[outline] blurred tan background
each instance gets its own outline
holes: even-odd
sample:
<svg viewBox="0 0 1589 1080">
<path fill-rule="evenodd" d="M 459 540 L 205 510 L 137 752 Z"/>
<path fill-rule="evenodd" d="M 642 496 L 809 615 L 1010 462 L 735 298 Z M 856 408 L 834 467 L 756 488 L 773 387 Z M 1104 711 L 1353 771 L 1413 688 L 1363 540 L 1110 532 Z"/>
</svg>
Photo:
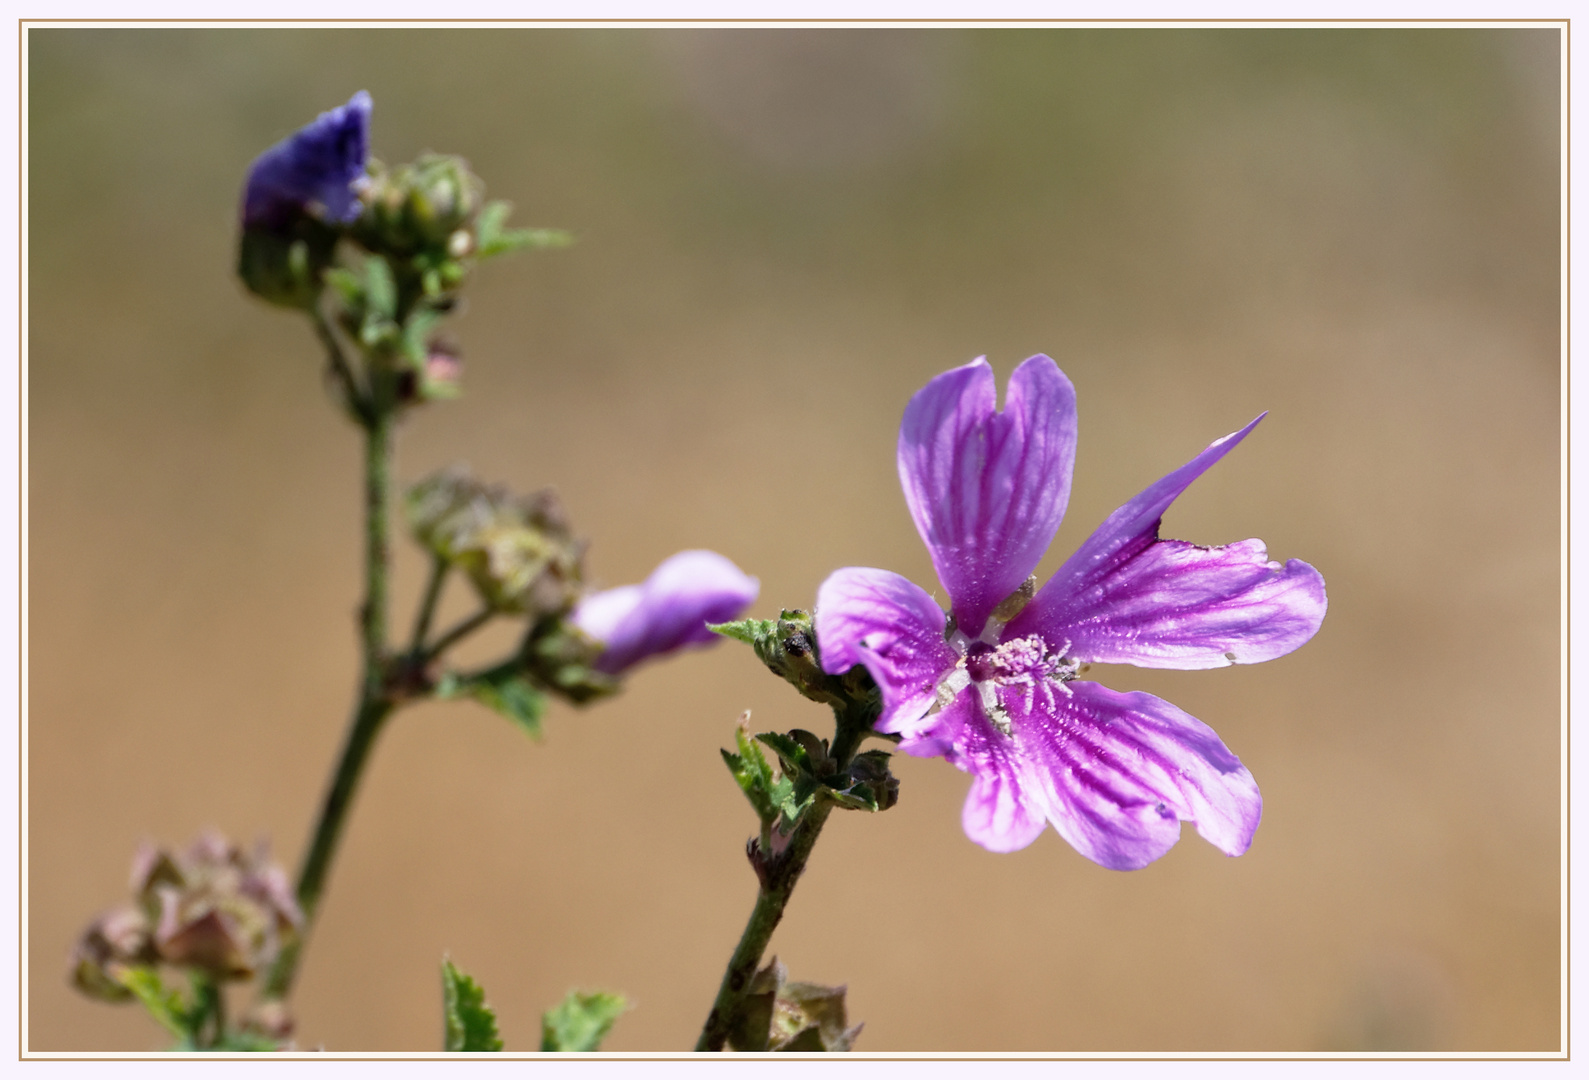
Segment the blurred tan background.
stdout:
<svg viewBox="0 0 1589 1080">
<path fill-rule="evenodd" d="M 835 818 L 772 946 L 797 978 L 847 984 L 863 1050 L 1556 1049 L 1560 1023 L 1560 511 L 1558 38 L 1554 30 L 45 30 L 29 34 L 29 1033 L 33 1050 L 155 1050 L 164 1036 L 134 1008 L 90 1003 L 65 985 L 64 957 L 85 921 L 121 897 L 139 838 L 185 844 L 207 824 L 244 840 L 266 833 L 293 868 L 340 741 L 355 674 L 358 440 L 322 390 L 319 352 L 303 321 L 251 300 L 231 277 L 237 192 L 257 152 L 362 87 L 374 95 L 373 152 L 395 162 L 427 149 L 463 153 L 522 223 L 573 229 L 578 246 L 482 267 L 455 331 L 464 349 L 466 397 L 416 413 L 400 435 L 401 477 L 457 461 L 520 488 L 559 487 L 605 584 L 634 581 L 681 547 L 720 549 L 763 581 L 757 616 L 807 603 L 832 568 L 873 564 L 933 582 L 897 486 L 893 447 L 904 402 L 932 374 L 986 353 L 1002 380 L 1028 354 L 1050 352 L 1078 387 L 1081 433 L 1071 508 L 1044 575 L 1120 502 L 1265 408 L 1268 421 L 1170 511 L 1164 535 L 1212 545 L 1256 536 L 1325 574 L 1332 608 L 1315 642 L 1276 663 L 1206 672 L 1099 671 L 1110 686 L 1154 691 L 1211 724 L 1259 779 L 1266 813 L 1250 853 L 1228 860 L 1193 834 L 1148 870 L 1117 874 L 1088 863 L 1050 832 L 1018 855 L 989 855 L 960 833 L 965 776 L 937 760 L 900 760 L 897 809 Z M 534 1049 L 541 1013 L 575 985 L 631 995 L 608 1050 L 690 1048 L 755 894 L 741 848 L 755 821 L 717 756 L 745 707 L 761 730 L 830 723 L 733 644 L 643 669 L 620 698 L 581 712 L 554 706 L 542 745 L 472 703 L 405 711 L 383 736 L 354 814 L 297 994 L 301 1044 L 339 1050 L 438 1049 L 442 952 L 483 982 L 510 1049 Z M 423 564 L 403 548 L 395 620 L 407 626 Z"/>
</svg>

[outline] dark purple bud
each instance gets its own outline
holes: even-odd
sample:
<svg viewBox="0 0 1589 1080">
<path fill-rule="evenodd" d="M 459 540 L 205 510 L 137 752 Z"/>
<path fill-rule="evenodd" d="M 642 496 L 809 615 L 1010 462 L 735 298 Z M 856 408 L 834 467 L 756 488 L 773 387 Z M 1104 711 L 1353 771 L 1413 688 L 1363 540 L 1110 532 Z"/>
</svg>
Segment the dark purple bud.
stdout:
<svg viewBox="0 0 1589 1080">
<path fill-rule="evenodd" d="M 256 229 L 284 232 L 305 215 L 333 223 L 346 224 L 356 219 L 361 211 L 356 186 L 363 177 L 368 153 L 368 128 L 372 107 L 370 95 L 362 89 L 344 105 L 321 114 L 317 119 L 261 154 L 251 166 L 243 197 L 242 223 L 245 230 Z"/>
</svg>

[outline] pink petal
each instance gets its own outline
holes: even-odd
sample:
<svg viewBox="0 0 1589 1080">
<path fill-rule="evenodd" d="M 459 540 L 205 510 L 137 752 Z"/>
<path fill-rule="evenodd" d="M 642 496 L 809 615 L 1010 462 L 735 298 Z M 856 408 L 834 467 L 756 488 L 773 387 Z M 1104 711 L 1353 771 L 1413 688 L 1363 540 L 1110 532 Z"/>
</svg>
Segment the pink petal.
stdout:
<svg viewBox="0 0 1589 1080">
<path fill-rule="evenodd" d="M 1327 607 L 1323 578 L 1311 565 L 1295 559 L 1283 565 L 1268 561 L 1263 542 L 1255 539 L 1211 549 L 1179 541 L 1156 541 L 1089 577 L 1081 592 L 1057 598 L 1019 619 L 1017 633 L 1037 631 L 1076 660 L 1176 669 L 1198 669 L 1270 660 L 1295 650 L 1317 633 Z"/>
<path fill-rule="evenodd" d="M 840 675 L 858 663 L 865 665 L 882 692 L 884 708 L 875 728 L 892 733 L 910 727 L 936 700 L 935 687 L 940 677 L 956 664 L 957 656 L 944 640 L 945 614 L 925 591 L 898 574 L 878 569 L 851 567 L 833 572 L 819 588 L 813 621 L 824 671 Z"/>
<path fill-rule="evenodd" d="M 991 369 L 983 358 L 937 376 L 912 398 L 904 414 L 898 446 L 898 467 L 907 503 L 949 597 L 956 622 L 971 638 L 979 635 L 991 611 L 1025 581 L 1052 540 L 1068 504 L 1076 437 L 1075 395 L 1071 384 L 1050 358 L 1039 354 L 1022 363 L 1010 377 L 1004 412 L 995 412 L 996 385 Z"/>
<path fill-rule="evenodd" d="M 966 725 L 952 760 L 961 768 L 972 773 L 973 781 L 962 810 L 962 824 L 967 837 L 990 851 L 1003 853 L 1017 851 L 1030 845 L 1043 831 L 1047 824 L 1041 802 L 1033 798 L 1032 785 L 1023 778 L 1024 768 L 1011 741 L 1000 733 L 983 717 L 979 715 Z M 963 696 L 968 705 L 973 701 L 969 693 Z"/>
<path fill-rule="evenodd" d="M 692 645 L 712 643 L 717 640 L 704 624 L 736 618 L 757 597 L 760 584 L 723 556 L 712 551 L 696 550 L 679 553 L 662 562 L 643 584 L 626 586 L 586 596 L 575 610 L 571 619 L 580 630 L 606 646 L 594 666 L 607 673 L 620 673 L 645 659 Z"/>
<path fill-rule="evenodd" d="M 1229 856 L 1246 852 L 1261 816 L 1262 800 L 1252 775 L 1207 726 L 1164 700 L 1145 693 L 1120 693 L 1095 683 L 1074 680 L 1053 695 L 1051 707 L 1039 695 L 1034 707 L 1023 711 L 1021 693 L 1000 693 L 1012 717 L 1014 734 L 1027 768 L 1028 797 L 1040 802 L 1055 829 L 1084 856 L 1110 869 L 1139 869 L 1165 854 L 1179 839 L 1181 821 L 1193 821 L 1200 835 Z"/>
<path fill-rule="evenodd" d="M 1113 513 L 1043 587 L 1009 627 L 1006 636 L 1037 633 L 1077 660 L 1187 669 L 1260 662 L 1286 654 L 1309 640 L 1321 624 L 1327 605 L 1322 577 L 1309 565 L 1295 559 L 1284 565 L 1268 561 L 1263 543 L 1254 539 L 1214 549 L 1157 538 L 1163 513 L 1188 485 L 1238 444 L 1263 419 L 1262 414 L 1244 428 L 1213 443 L 1189 463 L 1167 475 Z"/>
</svg>

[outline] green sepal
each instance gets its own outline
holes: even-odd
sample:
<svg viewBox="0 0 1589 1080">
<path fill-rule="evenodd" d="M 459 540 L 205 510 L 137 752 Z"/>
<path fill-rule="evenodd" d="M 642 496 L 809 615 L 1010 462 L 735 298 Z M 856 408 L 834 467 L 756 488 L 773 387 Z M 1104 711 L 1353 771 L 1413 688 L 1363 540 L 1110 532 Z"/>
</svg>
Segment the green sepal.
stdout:
<svg viewBox="0 0 1589 1080">
<path fill-rule="evenodd" d="M 769 747 L 776 753 L 788 772 L 810 772 L 812 765 L 812 759 L 806 747 L 794 737 L 794 733 L 786 734 L 774 732 L 764 732 L 756 735 L 756 739 Z"/>
<path fill-rule="evenodd" d="M 504 229 L 512 204 L 498 200 L 487 203 L 480 212 L 475 223 L 475 253 L 480 260 L 522 249 L 548 249 L 570 246 L 573 242 L 573 236 L 566 231 L 555 229 Z"/>
<path fill-rule="evenodd" d="M 571 991 L 557 1007 L 543 1014 L 541 1050 L 547 1052 L 587 1052 L 597 1050 L 616 1020 L 630 1005 L 623 995 L 603 992 L 586 993 Z"/>
<path fill-rule="evenodd" d="M 880 711 L 881 699 L 875 683 L 862 665 L 856 665 L 841 675 L 830 675 L 821 668 L 819 647 L 810 615 L 803 610 L 785 609 L 777 620 L 745 619 L 707 626 L 712 632 L 750 644 L 758 657 L 769 669 L 791 684 L 805 697 L 827 704 L 869 728 Z"/>
<path fill-rule="evenodd" d="M 467 678 L 448 671 L 438 681 L 434 694 L 442 700 L 470 697 L 517 724 L 537 742 L 542 738 L 542 721 L 547 705 L 546 696 L 528 680 L 513 670 L 497 668 Z"/>
<path fill-rule="evenodd" d="M 745 723 L 749 717 L 748 711 L 736 731 L 737 754 L 726 750 L 720 751 L 732 774 L 760 818 L 765 822 L 771 821 L 778 812 L 771 793 L 777 778 L 769 762 L 750 736 Z"/>
<path fill-rule="evenodd" d="M 419 307 L 408 318 L 403 328 L 401 348 L 404 356 L 415 364 L 416 368 L 422 367 L 427 357 L 431 333 L 443 318 L 442 314 L 430 307 Z"/>
<path fill-rule="evenodd" d="M 891 808 L 898 801 L 898 782 L 889 771 L 888 763 L 891 755 L 887 751 L 871 750 L 856 754 L 852 760 L 846 776 L 824 778 L 824 795 L 840 807 L 877 812 Z"/>
<path fill-rule="evenodd" d="M 149 967 L 131 966 L 115 972 L 113 977 L 138 1000 L 153 1019 L 185 1043 L 191 1043 L 195 1018 L 192 1009 L 180 991 L 165 987 L 155 969 Z"/>
<path fill-rule="evenodd" d="M 397 312 L 397 287 L 390 264 L 381 255 L 370 255 L 364 263 L 364 294 L 368 312 L 387 321 L 393 320 Z"/>
<path fill-rule="evenodd" d="M 476 981 L 455 967 L 448 958 L 444 958 L 442 968 L 444 999 L 444 1050 L 448 1052 L 495 1052 L 503 1050 L 503 1043 L 498 1034 L 494 1012 L 485 1004 L 483 990 Z"/>
<path fill-rule="evenodd" d="M 331 267 L 322 272 L 322 280 L 333 289 L 342 305 L 352 310 L 363 304 L 363 286 L 358 276 L 344 267 Z"/>
</svg>

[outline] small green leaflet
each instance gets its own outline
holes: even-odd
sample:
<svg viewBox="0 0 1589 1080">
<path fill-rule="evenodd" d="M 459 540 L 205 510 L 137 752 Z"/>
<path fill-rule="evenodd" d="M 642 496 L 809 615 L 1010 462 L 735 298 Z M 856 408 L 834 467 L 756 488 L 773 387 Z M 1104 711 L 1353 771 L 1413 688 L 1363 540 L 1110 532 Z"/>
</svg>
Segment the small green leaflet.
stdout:
<svg viewBox="0 0 1589 1080">
<path fill-rule="evenodd" d="M 442 968 L 444 999 L 444 1050 L 448 1052 L 494 1052 L 503 1050 L 503 1043 L 498 1035 L 494 1013 L 484 1002 L 483 989 L 472 978 L 458 970 L 449 959 L 444 958 Z"/>
<path fill-rule="evenodd" d="M 444 700 L 465 696 L 471 697 L 519 725 L 530 736 L 538 740 L 542 737 L 541 721 L 546 709 L 546 697 L 526 679 L 511 671 L 490 671 L 477 676 L 461 678 L 449 673 L 439 681 L 436 692 L 438 697 Z"/>
<path fill-rule="evenodd" d="M 615 1021 L 628 1007 L 628 1002 L 622 995 L 602 992 L 586 993 L 571 991 L 557 1007 L 543 1015 L 541 1051 L 587 1052 L 597 1050 Z"/>
<path fill-rule="evenodd" d="M 129 967 L 114 975 L 119 982 L 134 994 L 152 1018 L 184 1042 L 192 1039 L 193 1017 L 180 992 L 165 988 L 156 970 L 146 967 Z"/>
<path fill-rule="evenodd" d="M 482 209 L 476 220 L 476 254 L 483 259 L 521 249 L 541 249 L 563 247 L 573 244 L 572 236 L 561 229 L 505 229 L 504 225 L 511 208 L 509 202 L 493 201 Z"/>
</svg>

